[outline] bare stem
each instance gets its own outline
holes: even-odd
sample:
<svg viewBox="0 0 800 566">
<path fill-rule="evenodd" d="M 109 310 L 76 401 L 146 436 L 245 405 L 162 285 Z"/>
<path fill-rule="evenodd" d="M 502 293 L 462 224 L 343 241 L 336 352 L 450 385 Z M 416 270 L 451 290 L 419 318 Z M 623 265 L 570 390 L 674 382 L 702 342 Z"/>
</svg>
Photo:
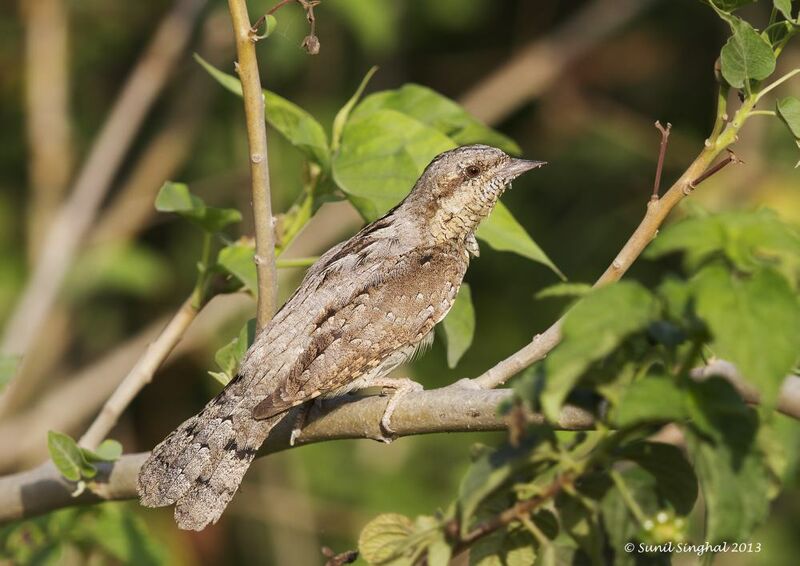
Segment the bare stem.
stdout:
<svg viewBox="0 0 800 566">
<path fill-rule="evenodd" d="M 761 100 L 761 98 L 769 92 L 795 76 L 800 73 L 800 68 L 791 71 L 781 77 L 772 83 L 763 88 L 755 97 L 755 103 Z"/>
<path fill-rule="evenodd" d="M 277 274 L 275 258 L 275 246 L 274 223 L 272 213 L 264 102 L 254 42 L 251 37 L 251 27 L 245 0 L 228 0 L 236 43 L 239 77 L 242 85 L 246 123 L 248 137 L 256 247 L 255 255 L 258 283 L 257 326 L 259 330 L 263 329 L 274 314 L 277 304 Z"/>
<path fill-rule="evenodd" d="M 661 139 L 658 159 L 651 201 L 656 201 L 659 197 L 661 178 L 666 151 L 668 144 L 669 136 L 672 125 L 668 122 L 666 127 L 662 126 L 660 122 L 656 120 L 655 125 L 661 134 Z"/>
</svg>

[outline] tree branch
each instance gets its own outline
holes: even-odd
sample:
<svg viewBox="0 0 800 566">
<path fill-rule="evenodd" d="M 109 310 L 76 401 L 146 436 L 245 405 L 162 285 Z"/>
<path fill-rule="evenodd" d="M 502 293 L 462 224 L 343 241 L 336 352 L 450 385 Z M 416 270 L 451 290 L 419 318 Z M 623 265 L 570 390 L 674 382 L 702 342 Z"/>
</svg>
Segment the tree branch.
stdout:
<svg viewBox="0 0 800 566">
<path fill-rule="evenodd" d="M 84 236 L 91 225 L 102 201 L 140 125 L 161 90 L 189 40 L 194 23 L 207 0 L 178 0 L 156 31 L 149 45 L 125 84 L 92 148 L 68 198 L 55 217 L 42 245 L 42 251 L 28 283 L 6 326 L 0 349 L 4 353 L 23 356 L 28 354 L 40 329 L 57 298 L 63 280 Z M 0 400 L 0 414 L 14 394 L 13 380 Z"/>
<path fill-rule="evenodd" d="M 277 273 L 275 259 L 275 243 L 274 226 L 271 205 L 268 156 L 264 102 L 255 48 L 250 21 L 245 0 L 228 0 L 235 38 L 238 61 L 237 68 L 242 87 L 250 156 L 249 155 L 252 187 L 252 199 L 255 227 L 255 258 L 257 270 L 258 286 L 257 326 L 260 331 L 271 318 L 277 307 Z"/>
<path fill-rule="evenodd" d="M 94 492 L 87 491 L 77 498 L 70 496 L 75 488 L 74 484 L 62 478 L 50 461 L 32 470 L 0 478 L 0 524 L 45 513 L 59 508 L 105 500 L 129 499 L 136 497 L 136 480 L 138 471 L 149 453 L 127 454 L 115 463 L 100 464 Z M 511 390 L 473 390 L 448 388 L 409 394 L 404 397 L 393 416 L 392 423 L 399 436 L 444 432 L 489 431 L 506 429 L 505 419 L 497 414 L 497 405 L 512 395 Z M 298 445 L 338 439 L 378 438 L 381 433 L 380 420 L 387 402 L 384 396 L 372 396 L 363 398 L 341 398 L 324 402 L 321 408 L 315 407 L 310 414 L 308 423 L 297 441 Z M 289 441 L 297 410 L 292 410 L 273 431 L 259 452 L 261 456 L 290 448 Z M 565 407 L 557 427 L 567 430 L 584 430 L 593 428 L 593 417 L 589 412 L 573 407 Z M 545 422 L 541 415 L 531 415 L 532 422 Z"/>
<path fill-rule="evenodd" d="M 0 524 L 45 513 L 59 508 L 107 500 L 136 498 L 136 480 L 138 471 L 149 453 L 126 454 L 118 462 L 100 464 L 94 492 L 87 492 L 76 498 L 72 496 L 76 485 L 62 478 L 50 461 L 31 470 L 0 478 Z M 455 385 L 435 390 L 410 393 L 402 399 L 392 419 L 392 424 L 399 437 L 431 433 L 497 431 L 507 429 L 508 421 L 497 413 L 497 405 L 513 396 L 510 389 L 471 389 Z M 360 398 L 345 397 L 328 400 L 314 406 L 295 446 L 340 439 L 374 439 L 383 437 L 379 422 L 388 401 L 384 396 L 372 396 Z M 718 361 L 692 372 L 697 379 L 718 375 L 730 379 L 748 402 L 758 403 L 758 394 L 742 383 L 742 378 L 729 363 Z M 260 457 L 290 448 L 289 439 L 296 420 L 298 408 L 289 412 L 271 433 L 259 452 Z M 594 417 L 589 411 L 571 406 L 564 406 L 555 428 L 561 430 L 590 430 L 594 428 Z M 800 377 L 789 376 L 783 385 L 778 403 L 779 411 L 800 420 Z M 525 421 L 531 424 L 545 423 L 541 414 L 528 414 Z"/>
</svg>

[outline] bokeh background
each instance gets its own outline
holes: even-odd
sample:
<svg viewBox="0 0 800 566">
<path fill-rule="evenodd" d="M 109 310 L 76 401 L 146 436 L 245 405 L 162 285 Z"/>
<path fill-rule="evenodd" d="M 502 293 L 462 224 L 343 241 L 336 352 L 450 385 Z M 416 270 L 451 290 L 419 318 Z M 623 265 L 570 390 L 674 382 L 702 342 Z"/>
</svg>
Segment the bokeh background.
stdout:
<svg viewBox="0 0 800 566">
<path fill-rule="evenodd" d="M 324 0 L 316 9 L 320 54 L 311 57 L 298 47 L 308 28 L 301 9 L 293 5 L 280 9 L 276 33 L 258 47 L 264 85 L 305 108 L 327 127 L 372 64 L 380 66 L 366 93 L 418 82 L 462 103 L 470 112 L 519 142 L 525 155 L 551 164 L 519 180 L 503 200 L 570 280 L 590 282 L 600 274 L 641 218 L 651 189 L 659 139 L 654 120 L 673 123 L 663 182 L 674 180 L 699 150 L 712 123 L 715 92 L 713 64 L 728 31 L 712 11 L 697 0 Z M 165 179 L 186 182 L 210 204 L 238 207 L 246 213 L 239 233 L 251 234 L 246 136 L 240 99 L 222 90 L 190 57 L 196 51 L 229 73 L 234 65 L 226 2 L 193 0 L 204 8 L 187 22 L 193 36 L 114 174 L 103 206 L 41 335 L 0 426 L 0 471 L 8 474 L 46 459 L 46 431 L 53 428 L 78 436 L 160 327 L 191 290 L 201 238 L 192 226 L 154 211 L 151 202 Z M 20 0 L 0 3 L 0 321 L 7 318 L 41 249 L 43 235 L 69 191 L 123 84 L 174 3 L 170 1 Z M 321 545 L 340 551 L 355 547 L 359 529 L 378 512 L 430 513 L 452 500 L 474 442 L 495 442 L 494 435 L 451 434 L 402 439 L 389 446 L 367 441 L 338 441 L 289 451 L 257 461 L 220 524 L 196 534 L 177 531 L 168 511 L 139 510 L 134 504 L 115 504 L 142 518 L 157 555 L 167 564 L 322 564 Z M 512 254 L 496 252 L 485 246 L 468 273 L 478 320 L 474 345 L 454 370 L 448 369 L 442 344 L 402 371 L 430 388 L 477 375 L 524 344 L 555 320 L 564 305 L 557 300 L 534 300 L 536 291 L 557 281 L 549 270 Z M 135 401 L 113 433 L 129 452 L 149 449 L 181 421 L 198 410 L 219 387 L 208 375 L 216 349 L 231 339 L 255 308 L 245 296 L 214 300 L 154 379 Z M 800 221 L 798 154 L 778 120 L 753 118 L 735 149 L 745 164 L 729 168 L 703 185 L 684 206 L 720 210 L 769 206 L 794 223 Z M 800 497 L 796 484 L 776 501 L 770 520 L 755 537 L 764 544 L 762 554 L 720 557 L 719 564 L 797 564 Z M 357 230 L 361 221 L 347 205 L 326 205 L 287 255 L 315 255 Z M 284 211 L 301 188 L 302 157 L 279 136 L 269 134 L 274 209 Z M 652 283 L 673 265 L 638 261 L 629 276 Z M 287 297 L 303 273 L 298 269 L 281 271 L 281 296 Z M 94 551 L 87 547 L 62 553 L 60 563 L 86 563 Z M 768 20 L 770 2 L 748 9 L 757 25 Z M 800 51 L 781 56 L 783 70 L 800 65 Z M 263 14 L 274 2 L 250 0 L 251 15 Z"/>
</svg>

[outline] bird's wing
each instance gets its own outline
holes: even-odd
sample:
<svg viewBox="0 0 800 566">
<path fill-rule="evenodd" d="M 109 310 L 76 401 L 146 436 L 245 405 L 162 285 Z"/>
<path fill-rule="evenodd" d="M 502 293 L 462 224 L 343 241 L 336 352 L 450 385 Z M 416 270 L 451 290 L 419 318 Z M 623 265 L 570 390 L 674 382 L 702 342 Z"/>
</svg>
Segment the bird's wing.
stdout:
<svg viewBox="0 0 800 566">
<path fill-rule="evenodd" d="M 344 388 L 400 350 L 419 343 L 446 314 L 452 305 L 467 266 L 467 260 L 463 252 L 426 249 L 416 249 L 377 266 L 373 274 L 348 291 L 346 300 L 329 302 L 324 309 L 317 311 L 304 330 L 308 339 L 297 342 L 291 360 L 252 411 L 256 420 L 273 416 L 315 397 Z M 329 285 L 322 284 L 312 293 L 325 296 Z M 346 280 L 349 274 L 341 272 L 341 277 Z"/>
</svg>

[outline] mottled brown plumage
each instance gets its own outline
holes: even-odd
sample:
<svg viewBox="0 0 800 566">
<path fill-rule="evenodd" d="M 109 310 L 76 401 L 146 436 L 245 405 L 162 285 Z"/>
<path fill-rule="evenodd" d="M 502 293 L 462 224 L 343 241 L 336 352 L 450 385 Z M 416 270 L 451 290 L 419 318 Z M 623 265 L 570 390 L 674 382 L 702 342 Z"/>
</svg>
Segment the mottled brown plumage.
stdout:
<svg viewBox="0 0 800 566">
<path fill-rule="evenodd" d="M 176 504 L 175 515 L 179 527 L 198 530 L 217 520 L 234 494 L 261 444 L 288 409 L 321 396 L 334 396 L 375 384 L 385 385 L 384 376 L 406 360 L 432 337 L 431 330 L 450 310 L 472 255 L 478 255 L 474 232 L 513 178 L 542 163 L 513 159 L 498 149 L 477 144 L 445 152 L 432 161 L 403 203 L 349 239 L 328 251 L 310 268 L 298 289 L 260 334 L 246 354 L 236 378 L 197 415 L 187 420 L 155 448 L 140 472 L 138 486 L 142 505 L 153 506 Z M 396 399 L 390 402 L 382 422 L 387 430 Z M 410 389 L 404 383 L 398 392 Z"/>
</svg>

